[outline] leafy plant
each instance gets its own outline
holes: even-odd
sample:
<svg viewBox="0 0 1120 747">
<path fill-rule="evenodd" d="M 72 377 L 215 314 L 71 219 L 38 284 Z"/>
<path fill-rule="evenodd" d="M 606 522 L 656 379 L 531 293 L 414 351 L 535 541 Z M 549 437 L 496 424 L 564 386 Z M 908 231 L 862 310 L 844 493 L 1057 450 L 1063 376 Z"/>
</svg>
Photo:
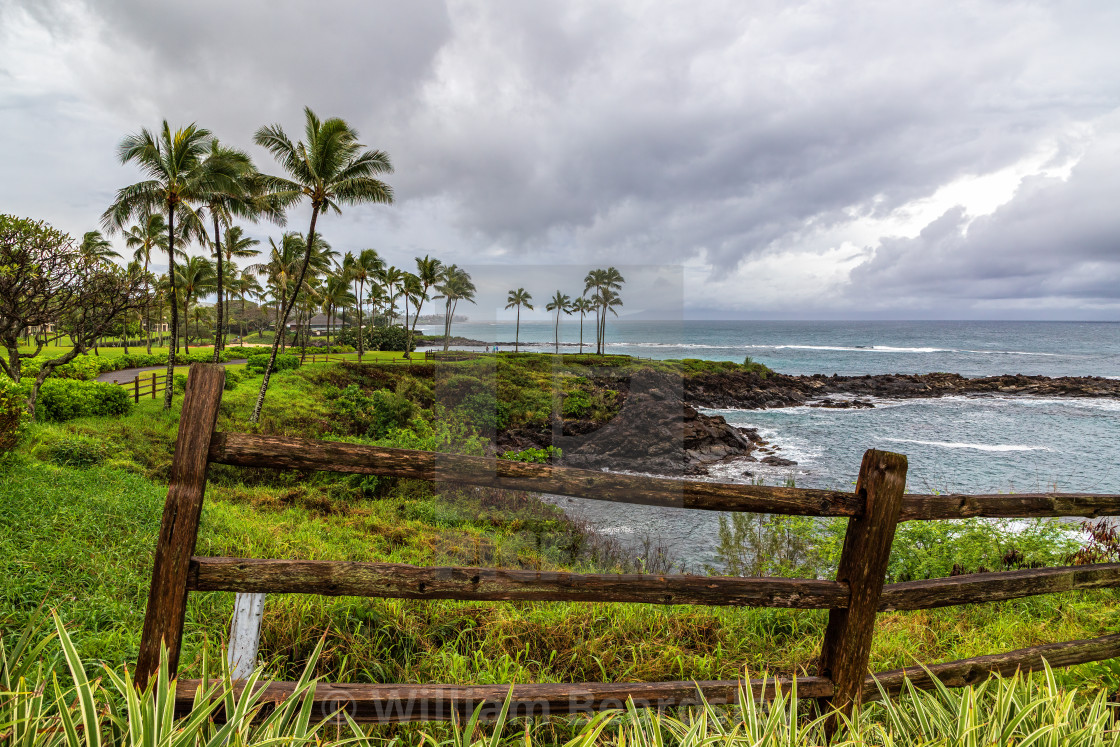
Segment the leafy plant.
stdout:
<svg viewBox="0 0 1120 747">
<path fill-rule="evenodd" d="M 126 389 L 113 383 L 85 381 L 70 379 L 48 378 L 43 382 L 36 410 L 40 419 L 54 421 L 64 421 L 79 417 L 94 416 L 124 415 L 131 411 L 133 403 Z"/>
<path fill-rule="evenodd" d="M 544 448 L 530 448 L 519 451 L 508 451 L 501 454 L 500 458 L 504 460 L 540 464 L 546 464 L 558 460 L 562 457 L 562 449 L 551 445 Z"/>
</svg>

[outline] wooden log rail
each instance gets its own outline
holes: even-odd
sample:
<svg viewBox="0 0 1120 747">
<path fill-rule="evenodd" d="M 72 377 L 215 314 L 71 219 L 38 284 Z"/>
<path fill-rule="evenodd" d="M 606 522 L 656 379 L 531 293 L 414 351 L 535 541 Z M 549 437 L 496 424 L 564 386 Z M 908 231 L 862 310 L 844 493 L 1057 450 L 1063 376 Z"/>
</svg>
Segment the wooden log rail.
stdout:
<svg viewBox="0 0 1120 747">
<path fill-rule="evenodd" d="M 120 381 L 114 379 L 112 383 L 126 388 L 133 395 L 134 401 L 138 403 L 141 397 L 150 397 L 154 400 L 157 393 L 166 390 L 166 374 L 159 374 L 152 372 L 150 376 L 137 374 L 132 380 Z"/>
<path fill-rule="evenodd" d="M 885 584 L 887 561 L 898 521 L 996 517 L 1095 516 L 1120 514 L 1120 495 L 1063 494 L 963 495 L 904 495 L 906 457 L 872 450 L 865 454 L 855 492 L 716 483 L 633 475 L 307 439 L 218 432 L 214 429 L 224 381 L 223 367 L 194 363 L 188 379 L 168 494 L 157 549 L 136 677 L 140 685 L 158 668 L 160 642 L 168 645 L 171 670 L 176 673 L 188 591 L 235 591 L 243 593 L 303 593 L 391 598 L 496 601 L 614 602 L 657 604 L 739 605 L 830 610 L 817 676 L 797 679 L 799 693 L 841 713 L 880 693 L 867 668 L 877 612 L 920 609 L 1005 600 L 1050 593 L 1120 587 L 1120 563 L 1034 569 Z M 531 491 L 617 502 L 710 510 L 850 518 L 836 580 L 718 577 L 660 574 L 596 574 L 465 567 L 424 567 L 386 563 L 193 557 L 208 463 L 242 466 L 382 475 L 483 487 Z M 700 692 L 713 704 L 731 702 L 743 685 L 757 698 L 772 696 L 776 681 L 539 684 L 513 686 L 516 715 L 546 715 L 622 707 L 630 697 L 640 706 L 661 707 L 696 703 Z M 469 714 L 480 703 L 497 714 L 510 686 L 320 684 L 315 701 L 325 717 L 344 706 L 356 720 L 385 722 L 440 719 Z M 888 694 L 896 693 L 907 678 L 917 687 L 931 687 L 936 679 L 950 686 L 973 684 L 991 674 L 1077 664 L 1120 656 L 1120 635 L 1043 645 L 995 655 L 880 673 L 874 676 Z M 291 694 L 293 683 L 268 683 L 263 698 L 275 703 Z M 197 682 L 180 681 L 177 708 L 189 707 Z"/>
</svg>

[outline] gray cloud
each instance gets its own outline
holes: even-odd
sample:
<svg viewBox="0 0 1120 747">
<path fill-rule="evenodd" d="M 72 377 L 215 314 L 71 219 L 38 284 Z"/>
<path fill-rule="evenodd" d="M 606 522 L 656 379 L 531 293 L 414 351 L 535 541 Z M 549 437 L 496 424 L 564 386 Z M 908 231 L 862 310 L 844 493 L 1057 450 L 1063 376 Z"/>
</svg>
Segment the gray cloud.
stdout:
<svg viewBox="0 0 1120 747">
<path fill-rule="evenodd" d="M 1120 77 L 1115 41 L 1120 28 L 1120 8 L 1109 2 L 952 3 L 631 2 L 270 2 L 159 4 L 133 0 L 0 2 L 0 41 L 0 69 L 16 84 L 0 86 L 0 122 L 10 134 L 0 153 L 20 186 L 0 185 L 6 203 L 77 233 L 92 225 L 114 189 L 134 175 L 111 160 L 119 136 L 160 120 L 205 123 L 225 140 L 247 145 L 255 127 L 276 120 L 297 131 L 302 105 L 352 120 L 368 143 L 393 154 L 397 206 L 354 210 L 322 226 L 340 250 L 375 246 L 399 265 L 426 251 L 461 263 L 700 264 L 713 280 L 749 279 L 751 264 L 789 252 L 805 274 L 803 295 L 754 307 L 727 303 L 737 313 L 772 311 L 775 304 L 840 313 L 863 308 L 868 287 L 891 286 L 877 308 L 884 314 L 966 307 L 991 315 L 1037 300 L 1090 315 L 1120 315 L 1109 248 L 1120 242 L 1120 219 L 1103 195 L 1116 191 L 1108 140 L 1116 131 Z M 914 239 L 893 238 L 883 224 L 954 182 L 1016 166 L 1045 150 L 1061 163 L 1086 152 L 1068 180 L 1028 175 L 1009 203 L 972 223 L 964 210 L 950 205 Z M 839 244 L 877 248 L 845 285 L 813 285 L 813 272 Z M 46 32 L 53 46 L 49 71 L 36 62 L 28 38 Z M 721 308 L 702 289 L 685 285 L 685 307 Z"/>
</svg>

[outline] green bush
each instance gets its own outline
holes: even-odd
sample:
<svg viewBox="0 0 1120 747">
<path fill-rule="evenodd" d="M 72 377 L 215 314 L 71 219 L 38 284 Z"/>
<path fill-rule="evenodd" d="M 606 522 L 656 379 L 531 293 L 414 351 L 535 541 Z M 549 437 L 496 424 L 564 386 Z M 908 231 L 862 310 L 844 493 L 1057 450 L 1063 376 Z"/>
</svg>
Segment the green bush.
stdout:
<svg viewBox="0 0 1120 747">
<path fill-rule="evenodd" d="M 566 395 L 563 402 L 563 408 L 562 412 L 565 417 L 581 417 L 591 408 L 592 402 L 590 396 L 585 392 L 581 390 L 573 390 Z"/>
<path fill-rule="evenodd" d="M 248 376 L 244 370 L 227 367 L 224 386 L 224 390 L 233 390 Z"/>
<path fill-rule="evenodd" d="M 551 445 L 544 448 L 530 448 L 519 451 L 506 451 L 499 457 L 504 460 L 540 464 L 547 464 L 560 459 L 563 453 L 561 449 Z"/>
<path fill-rule="evenodd" d="M 352 435 L 362 435 L 372 438 L 383 438 L 395 429 L 404 428 L 416 416 L 416 407 L 406 398 L 388 390 L 376 390 L 367 395 L 358 385 L 352 383 L 330 400 L 330 407 L 333 414 L 346 424 L 346 430 Z"/>
<path fill-rule="evenodd" d="M 48 378 L 43 382 L 36 404 L 36 414 L 39 419 L 53 421 L 63 421 L 79 417 L 95 416 L 124 415 L 131 411 L 133 402 L 125 388 L 115 384 L 101 382 Z"/>
<path fill-rule="evenodd" d="M 99 464 L 107 457 L 107 450 L 101 442 L 87 437 L 78 436 L 60 441 L 50 447 L 48 454 L 50 461 L 57 465 L 84 468 Z"/>
<path fill-rule="evenodd" d="M 289 354 L 278 354 L 274 363 L 273 372 L 295 369 L 300 366 L 300 360 L 298 356 Z M 259 372 L 263 372 L 267 366 L 271 353 L 251 354 L 247 359 L 247 368 Z"/>
<path fill-rule="evenodd" d="M 26 414 L 24 397 L 15 384 L 5 377 L 0 377 L 0 460 L 13 451 L 21 440 L 26 424 Z"/>
<path fill-rule="evenodd" d="M 369 351 L 405 351 L 408 341 L 408 330 L 400 325 L 394 325 L 390 327 L 364 327 L 362 335 L 365 341 L 364 350 Z M 356 349 L 358 336 L 356 327 L 347 327 L 340 331 L 338 338 L 339 344 Z M 417 340 L 413 339 L 413 350 Z"/>
</svg>

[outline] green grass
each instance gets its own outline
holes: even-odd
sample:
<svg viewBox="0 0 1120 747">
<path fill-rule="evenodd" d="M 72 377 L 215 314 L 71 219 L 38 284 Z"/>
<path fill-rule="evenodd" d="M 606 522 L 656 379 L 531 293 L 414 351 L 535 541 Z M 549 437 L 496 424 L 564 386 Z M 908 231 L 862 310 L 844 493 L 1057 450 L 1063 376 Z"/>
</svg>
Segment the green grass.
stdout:
<svg viewBox="0 0 1120 747">
<path fill-rule="evenodd" d="M 808 671 L 819 650 L 826 613 L 763 609 L 607 604 L 429 602 L 273 595 L 266 604 L 261 653 L 269 673 L 288 678 L 298 675 L 321 638 L 325 645 L 314 672 L 334 680 L 478 683 L 736 678 L 743 671 L 800 674 Z M 17 631 L 41 603 L 60 611 L 84 657 L 117 666 L 135 661 L 154 545 L 166 490 L 178 412 L 164 413 L 159 400 L 142 400 L 129 416 L 33 425 L 21 450 L 0 471 L 0 628 Z M 596 541 L 532 495 L 368 477 L 255 470 L 216 465 L 211 468 L 198 545 L 198 554 L 270 558 L 301 558 L 604 571 L 640 568 L 639 560 Z M 1036 644 L 1099 636 L 1120 626 L 1120 598 L 1115 591 L 1095 591 L 957 608 L 879 615 L 871 664 L 875 670 L 993 653 Z M 218 429 L 362 440 L 338 431 L 339 420 L 326 393 L 346 380 L 365 386 L 428 386 L 405 368 L 326 364 L 274 375 L 259 426 L 247 424 L 261 377 L 250 377 L 224 396 Z M 182 662 L 184 676 L 216 669 L 232 612 L 232 593 L 191 593 Z M 502 373 L 508 386 L 527 391 L 558 378 L 543 355 Z M 1060 673 L 1063 684 L 1095 683 L 1116 689 L 1117 676 L 1104 665 L 1088 665 Z M 61 444 L 98 443 L 92 467 L 57 465 Z M 590 387 L 592 370 L 573 363 L 558 375 L 569 391 Z M 484 375 L 487 361 L 451 364 L 438 376 Z"/>
</svg>

